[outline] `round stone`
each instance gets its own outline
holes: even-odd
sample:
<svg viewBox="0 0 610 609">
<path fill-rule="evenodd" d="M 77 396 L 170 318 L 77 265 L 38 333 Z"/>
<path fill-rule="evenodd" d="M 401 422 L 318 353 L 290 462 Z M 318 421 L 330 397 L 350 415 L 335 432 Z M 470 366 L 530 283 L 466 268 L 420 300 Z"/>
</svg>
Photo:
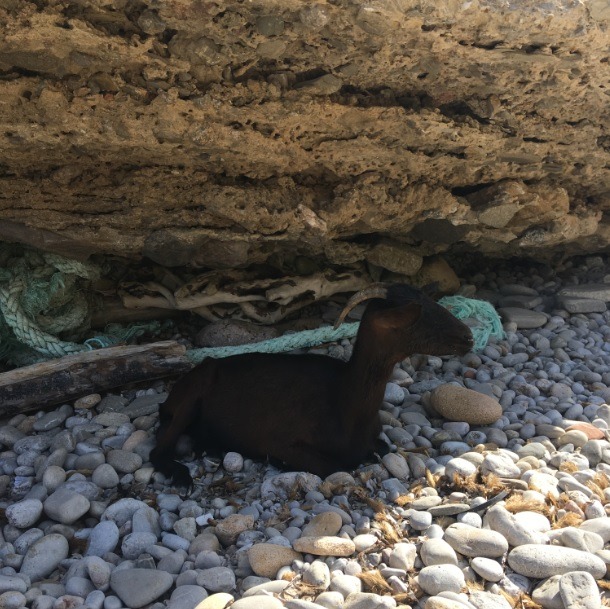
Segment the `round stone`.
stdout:
<svg viewBox="0 0 610 609">
<path fill-rule="evenodd" d="M 503 578 L 504 574 L 503 568 L 497 561 L 482 557 L 475 557 L 471 560 L 470 564 L 473 570 L 484 579 L 491 582 L 498 582 Z"/>
<path fill-rule="evenodd" d="M 87 556 L 103 556 L 108 552 L 113 552 L 119 541 L 119 530 L 116 524 L 112 521 L 102 521 L 93 528 L 89 537 L 89 541 L 86 553 Z"/>
<path fill-rule="evenodd" d="M 197 585 L 204 587 L 208 592 L 228 592 L 234 589 L 236 584 L 235 575 L 231 568 L 219 566 L 221 567 L 213 567 L 209 569 L 202 570 L 197 577 Z"/>
<path fill-rule="evenodd" d="M 420 549 L 420 554 L 422 561 L 426 566 L 430 566 L 442 564 L 448 564 L 457 566 L 458 562 L 457 556 L 453 548 L 445 541 L 442 539 L 428 539 L 423 542 Z"/>
<path fill-rule="evenodd" d="M 108 489 L 116 487 L 119 482 L 119 476 L 114 468 L 109 463 L 103 463 L 94 469 L 91 480 L 102 489 Z"/>
<path fill-rule="evenodd" d="M 601 609 L 602 606 L 601 601 L 600 591 L 594 578 L 589 572 L 576 571 L 562 575 L 559 581 L 559 592 L 565 606 L 571 609 Z"/>
<path fill-rule="evenodd" d="M 43 506 L 42 502 L 38 499 L 26 499 L 12 504 L 7 507 L 5 513 L 9 524 L 20 529 L 32 527 L 38 520 L 42 514 Z"/>
<path fill-rule="evenodd" d="M 253 571 L 258 575 L 263 577 L 274 578 L 280 568 L 291 564 L 293 560 L 302 560 L 302 555 L 290 548 L 267 543 L 260 543 L 252 546 L 248 551 L 248 558 Z"/>
<path fill-rule="evenodd" d="M 308 537 L 312 537 L 335 536 L 341 528 L 343 524 L 342 518 L 338 513 L 329 511 L 330 512 L 324 512 L 314 516 L 310 521 L 303 529 L 303 536 Z"/>
<path fill-rule="evenodd" d="M 466 422 L 472 425 L 486 425 L 496 422 L 502 415 L 502 407 L 497 400 L 479 392 L 452 384 L 443 384 L 433 390 L 430 397 L 431 406 L 442 416 L 448 420 Z"/>
<path fill-rule="evenodd" d="M 49 576 L 58 566 L 61 561 L 68 557 L 69 549 L 68 542 L 65 537 L 59 534 L 54 533 L 45 536 L 32 544 L 28 550 L 24 558 L 21 566 L 20 573 L 29 577 L 32 582 L 34 582 Z"/>
<path fill-rule="evenodd" d="M 382 459 L 383 464 L 393 477 L 404 480 L 408 478 L 410 474 L 409 467 L 406 460 L 402 455 L 395 453 L 387 453 Z"/>
<path fill-rule="evenodd" d="M 455 551 L 469 557 L 475 557 L 479 556 L 489 558 L 497 558 L 502 556 L 508 551 L 508 543 L 502 535 L 494 531 L 476 528 L 462 523 L 457 523 L 449 526 L 445 532 L 444 538 Z"/>
<path fill-rule="evenodd" d="M 228 516 L 218 523 L 215 529 L 215 533 L 218 539 L 225 547 L 233 544 L 237 541 L 237 537 L 246 530 L 251 530 L 254 525 L 254 518 L 248 515 L 234 514 Z"/>
<path fill-rule="evenodd" d="M 239 472 L 243 469 L 244 460 L 241 454 L 234 452 L 228 452 L 225 456 L 223 460 L 223 466 L 226 471 L 233 473 Z"/>
<path fill-rule="evenodd" d="M 19 609 L 25 606 L 27 601 L 26 597 L 23 593 L 16 591 L 8 591 L 0 594 L 0 609 Z"/>
<path fill-rule="evenodd" d="M 60 487 L 44 501 L 44 510 L 47 515 L 54 520 L 63 524 L 72 524 L 89 511 L 90 501 L 86 497 L 76 492 Z"/>
<path fill-rule="evenodd" d="M 452 479 L 456 475 L 463 477 L 468 477 L 474 475 L 477 471 L 477 466 L 468 460 L 458 457 L 457 457 L 450 460 L 445 467 L 445 475 Z"/>
<path fill-rule="evenodd" d="M 193 609 L 199 605 L 199 603 L 208 597 L 206 590 L 202 587 L 197 585 L 184 585 L 176 588 L 172 593 L 169 601 L 167 604 L 168 609 Z"/>
<path fill-rule="evenodd" d="M 110 580 L 110 584 L 111 588 L 129 609 L 138 609 L 154 601 L 170 589 L 173 583 L 173 577 L 168 573 L 154 569 L 135 568 L 133 569 L 115 569 L 112 574 Z"/>
<path fill-rule="evenodd" d="M 136 453 L 134 453 L 124 450 L 116 449 L 118 450 L 111 450 L 107 455 L 107 463 L 113 467 L 117 472 L 125 474 L 126 473 L 133 473 L 142 466 L 142 457 Z"/>
<path fill-rule="evenodd" d="M 417 579 L 420 586 L 428 595 L 436 595 L 442 592 L 450 591 L 453 592 L 459 592 L 465 584 L 465 578 L 461 569 L 454 565 L 447 564 L 443 565 L 435 565 L 424 567 L 420 572 Z"/>
</svg>

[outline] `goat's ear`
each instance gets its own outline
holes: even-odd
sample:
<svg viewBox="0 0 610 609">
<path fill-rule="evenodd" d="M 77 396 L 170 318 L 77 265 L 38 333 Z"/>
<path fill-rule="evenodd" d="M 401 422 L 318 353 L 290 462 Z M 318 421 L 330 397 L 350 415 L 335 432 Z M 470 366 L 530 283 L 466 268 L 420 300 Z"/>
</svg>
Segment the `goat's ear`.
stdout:
<svg viewBox="0 0 610 609">
<path fill-rule="evenodd" d="M 374 322 L 377 327 L 382 330 L 397 330 L 407 328 L 417 322 L 420 317 L 422 309 L 421 303 L 416 302 L 412 302 L 406 305 L 390 309 L 379 311 Z"/>
</svg>

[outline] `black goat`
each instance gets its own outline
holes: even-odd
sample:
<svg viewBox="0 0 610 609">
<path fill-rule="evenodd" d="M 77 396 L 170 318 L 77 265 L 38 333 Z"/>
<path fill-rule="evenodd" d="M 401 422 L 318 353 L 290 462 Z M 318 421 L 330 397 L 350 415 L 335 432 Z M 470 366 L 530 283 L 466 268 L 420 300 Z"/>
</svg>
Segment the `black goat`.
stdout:
<svg viewBox="0 0 610 609">
<path fill-rule="evenodd" d="M 188 468 L 173 459 L 176 442 L 181 434 L 186 433 L 192 437 L 197 452 L 232 450 L 254 458 L 274 458 L 292 469 L 312 472 L 323 477 L 335 471 L 352 469 L 377 451 L 387 452 L 387 446 L 378 438 L 381 428 L 378 412 L 383 398 L 386 384 L 396 363 L 414 353 L 437 355 L 467 353 L 473 346 L 471 331 L 443 307 L 417 289 L 403 284 L 393 285 L 375 284 L 351 297 L 335 326 L 341 324 L 351 309 L 361 302 L 371 299 L 363 315 L 352 357 L 347 363 L 327 356 L 275 354 L 245 354 L 219 360 L 207 359 L 178 381 L 161 407 L 157 444 L 151 453 L 150 459 L 154 467 L 173 479 L 175 484 L 190 487 L 192 483 Z"/>
</svg>

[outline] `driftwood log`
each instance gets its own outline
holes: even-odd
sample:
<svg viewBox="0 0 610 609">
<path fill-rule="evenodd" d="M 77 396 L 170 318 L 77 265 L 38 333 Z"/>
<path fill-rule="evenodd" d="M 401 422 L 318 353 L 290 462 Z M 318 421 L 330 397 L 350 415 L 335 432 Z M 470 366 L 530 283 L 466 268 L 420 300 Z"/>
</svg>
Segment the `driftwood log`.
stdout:
<svg viewBox="0 0 610 609">
<path fill-rule="evenodd" d="M 175 341 L 163 341 L 146 345 L 124 346 L 113 347 L 67 356 L 47 362 L 24 367 L 0 374 L 0 418 L 70 400 L 92 393 L 103 391 L 137 382 L 147 381 L 187 372 L 193 366 L 185 356 L 186 350 L 184 346 Z"/>
</svg>

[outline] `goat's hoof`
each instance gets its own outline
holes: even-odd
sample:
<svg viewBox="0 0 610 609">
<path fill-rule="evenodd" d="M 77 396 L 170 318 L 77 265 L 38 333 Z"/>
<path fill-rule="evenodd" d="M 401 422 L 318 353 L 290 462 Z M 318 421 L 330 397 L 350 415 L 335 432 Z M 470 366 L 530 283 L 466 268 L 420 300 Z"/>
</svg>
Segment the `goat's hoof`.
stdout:
<svg viewBox="0 0 610 609">
<path fill-rule="evenodd" d="M 172 485 L 178 487 L 184 488 L 185 495 L 190 495 L 193 490 L 193 480 L 187 467 L 180 463 L 174 461 L 171 474 Z"/>
<path fill-rule="evenodd" d="M 373 453 L 377 455 L 381 458 L 390 452 L 390 447 L 384 440 L 378 439 L 376 441 Z"/>
</svg>

